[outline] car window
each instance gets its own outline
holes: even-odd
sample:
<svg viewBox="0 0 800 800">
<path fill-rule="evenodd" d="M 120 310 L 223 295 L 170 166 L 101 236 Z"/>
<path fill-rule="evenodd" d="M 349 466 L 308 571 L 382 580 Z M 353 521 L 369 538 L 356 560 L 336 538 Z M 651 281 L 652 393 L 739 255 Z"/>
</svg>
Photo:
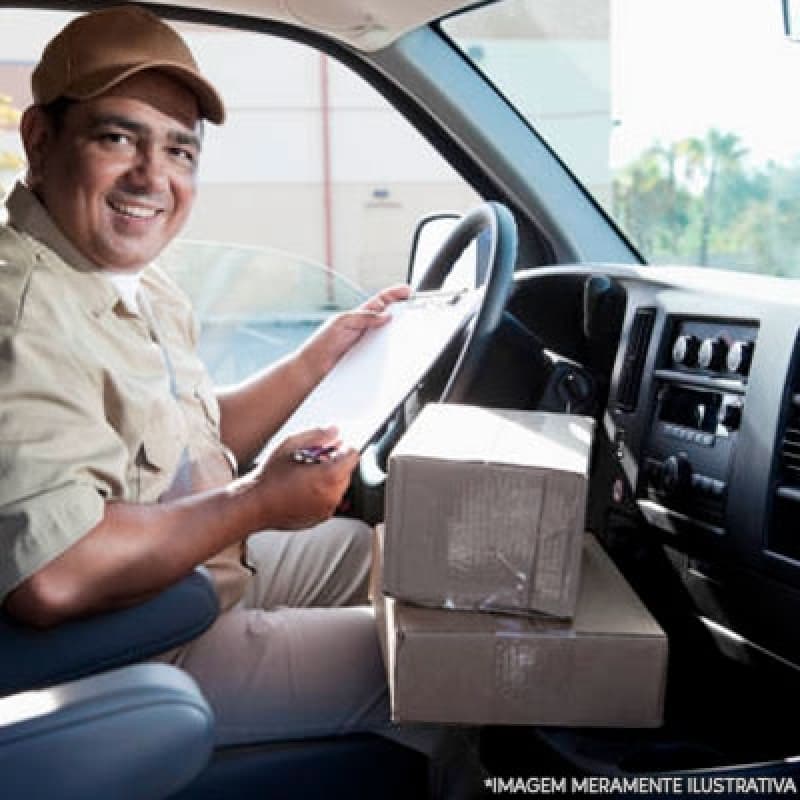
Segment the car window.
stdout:
<svg viewBox="0 0 800 800">
<path fill-rule="evenodd" d="M 182 239 L 174 243 L 161 257 L 160 263 L 189 295 L 200 325 L 199 353 L 217 385 L 239 382 L 264 366 L 292 352 L 334 312 L 355 307 L 367 297 L 363 290 L 326 266 L 274 248 Z"/>
<path fill-rule="evenodd" d="M 788 87 L 800 64 L 800 45 L 784 38 L 780 3 L 757 0 L 558 0 L 507 0 L 452 17 L 441 28 L 529 121 L 651 263 L 678 263 L 794 276 L 800 274 L 800 137 Z"/>
<path fill-rule="evenodd" d="M 473 190 L 407 121 L 358 75 L 311 47 L 270 35 L 178 23 L 202 68 L 226 100 L 228 116 L 225 126 L 206 125 L 200 166 L 198 198 L 188 225 L 162 262 L 195 301 L 201 327 L 201 350 L 216 381 L 233 382 L 292 348 L 334 311 L 353 306 L 373 291 L 405 280 L 415 221 L 432 210 L 465 210 L 480 200 Z M 8 189 L 25 162 L 17 131 L 20 111 L 30 103 L 29 76 L 43 45 L 74 15 L 62 12 L 16 9 L 0 9 L 0 190 Z"/>
</svg>

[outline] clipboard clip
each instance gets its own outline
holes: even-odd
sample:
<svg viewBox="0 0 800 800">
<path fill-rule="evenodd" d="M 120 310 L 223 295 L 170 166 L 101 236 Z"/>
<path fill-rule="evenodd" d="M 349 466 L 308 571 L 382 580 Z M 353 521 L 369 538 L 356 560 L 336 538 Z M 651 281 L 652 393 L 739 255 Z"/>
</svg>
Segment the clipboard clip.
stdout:
<svg viewBox="0 0 800 800">
<path fill-rule="evenodd" d="M 437 305 L 442 306 L 446 305 L 453 306 L 457 305 L 471 291 L 467 288 L 462 288 L 457 290 L 436 290 L 416 292 L 406 301 L 411 308 L 423 308 Z"/>
</svg>

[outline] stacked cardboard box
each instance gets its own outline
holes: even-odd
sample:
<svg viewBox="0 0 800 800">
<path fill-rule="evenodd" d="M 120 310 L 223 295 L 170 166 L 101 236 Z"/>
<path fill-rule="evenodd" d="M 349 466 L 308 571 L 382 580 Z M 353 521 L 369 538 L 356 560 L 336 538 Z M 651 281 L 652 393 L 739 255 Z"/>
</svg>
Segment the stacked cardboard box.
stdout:
<svg viewBox="0 0 800 800">
<path fill-rule="evenodd" d="M 541 612 L 569 618 L 574 611 L 579 577 L 581 540 L 584 526 L 590 452 L 594 423 L 590 418 L 546 413 L 491 410 L 467 406 L 432 404 L 425 407 L 393 451 L 390 461 L 386 501 L 386 545 L 384 587 L 387 594 L 423 605 L 467 610 Z"/>
<path fill-rule="evenodd" d="M 583 533 L 593 422 L 576 416 L 432 405 L 424 409 L 391 455 L 387 493 L 385 541 L 377 554 L 373 589 L 390 684 L 393 718 L 397 721 L 479 724 L 519 724 L 650 727 L 661 723 L 668 643 L 663 633 L 594 538 Z"/>
</svg>

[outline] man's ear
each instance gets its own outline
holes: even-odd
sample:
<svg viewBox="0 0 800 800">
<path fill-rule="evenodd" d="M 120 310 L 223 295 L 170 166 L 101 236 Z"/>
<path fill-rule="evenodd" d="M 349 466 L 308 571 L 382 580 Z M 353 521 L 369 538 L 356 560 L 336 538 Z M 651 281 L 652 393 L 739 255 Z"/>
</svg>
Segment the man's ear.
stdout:
<svg viewBox="0 0 800 800">
<path fill-rule="evenodd" d="M 25 149 L 28 164 L 27 181 L 28 185 L 32 190 L 43 178 L 44 165 L 48 151 L 52 145 L 55 133 L 51 119 L 40 107 L 34 105 L 26 109 L 22 116 L 20 123 L 20 133 L 23 145 Z"/>
</svg>

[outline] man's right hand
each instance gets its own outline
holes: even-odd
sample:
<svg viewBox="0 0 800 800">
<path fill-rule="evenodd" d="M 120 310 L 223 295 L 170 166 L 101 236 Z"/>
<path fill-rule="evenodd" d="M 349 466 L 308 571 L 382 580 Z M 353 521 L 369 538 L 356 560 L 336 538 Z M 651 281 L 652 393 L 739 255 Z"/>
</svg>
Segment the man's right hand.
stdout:
<svg viewBox="0 0 800 800">
<path fill-rule="evenodd" d="M 257 470 L 241 480 L 244 488 L 258 497 L 263 513 L 263 527 L 289 530 L 305 528 L 326 520 L 333 515 L 349 485 L 351 475 L 360 458 L 357 451 L 342 444 L 334 427 L 309 431 L 287 438 Z M 333 454 L 325 457 L 318 463 L 298 463 L 292 455 L 300 449 L 330 446 L 337 448 Z"/>
</svg>

